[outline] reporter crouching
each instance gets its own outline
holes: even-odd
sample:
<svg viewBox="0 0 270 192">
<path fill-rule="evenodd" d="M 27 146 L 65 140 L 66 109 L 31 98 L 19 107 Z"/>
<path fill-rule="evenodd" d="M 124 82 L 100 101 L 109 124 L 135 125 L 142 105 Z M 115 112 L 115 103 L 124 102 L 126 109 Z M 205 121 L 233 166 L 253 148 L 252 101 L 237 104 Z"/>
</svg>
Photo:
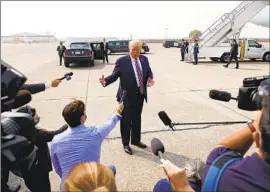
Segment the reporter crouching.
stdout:
<svg viewBox="0 0 270 192">
<path fill-rule="evenodd" d="M 31 142 L 33 143 L 32 144 L 37 146 L 38 150 L 37 151 L 37 156 L 36 163 L 29 169 L 31 170 L 21 170 L 23 179 L 24 179 L 26 186 L 33 192 L 50 192 L 51 190 L 50 182 L 49 178 L 49 174 L 52 170 L 52 165 L 48 146 L 47 142 L 51 142 L 55 135 L 59 134 L 65 131 L 68 127 L 66 124 L 59 129 L 55 131 L 48 131 L 39 127 L 35 126 L 36 130 L 35 140 Z M 18 112 L 25 113 L 27 113 L 33 116 L 34 123 L 35 125 L 39 123 L 39 117 L 35 109 L 28 106 L 26 106 L 19 109 Z"/>
</svg>

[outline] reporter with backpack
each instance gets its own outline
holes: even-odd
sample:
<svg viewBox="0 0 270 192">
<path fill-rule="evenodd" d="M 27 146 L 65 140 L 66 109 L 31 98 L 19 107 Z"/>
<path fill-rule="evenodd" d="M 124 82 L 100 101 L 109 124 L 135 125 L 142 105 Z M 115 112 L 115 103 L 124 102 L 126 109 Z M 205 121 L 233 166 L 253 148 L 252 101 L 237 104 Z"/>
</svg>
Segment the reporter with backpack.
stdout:
<svg viewBox="0 0 270 192">
<path fill-rule="evenodd" d="M 168 162 L 162 165 L 170 180 L 160 180 L 156 185 L 153 191 L 156 192 L 163 192 L 175 190 L 176 191 L 182 190 L 187 191 L 217 192 L 228 191 L 243 191 L 270 192 L 270 93 L 268 89 L 268 93 L 263 97 L 263 109 L 259 112 L 257 117 L 254 121 L 250 121 L 247 126 L 237 131 L 236 132 L 220 141 L 217 147 L 211 151 L 207 158 L 202 181 L 202 185 L 194 188 L 188 180 L 185 170 L 182 170 Z M 243 157 L 249 149 L 254 143 L 258 151 L 250 155 Z M 196 185 L 200 185 L 199 181 Z"/>
</svg>

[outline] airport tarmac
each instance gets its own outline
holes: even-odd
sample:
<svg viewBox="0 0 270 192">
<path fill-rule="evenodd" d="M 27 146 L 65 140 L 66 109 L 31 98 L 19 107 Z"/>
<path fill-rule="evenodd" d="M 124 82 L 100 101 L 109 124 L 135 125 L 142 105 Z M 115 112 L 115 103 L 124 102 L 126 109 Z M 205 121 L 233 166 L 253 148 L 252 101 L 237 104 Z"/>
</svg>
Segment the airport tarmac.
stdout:
<svg viewBox="0 0 270 192">
<path fill-rule="evenodd" d="M 165 110 L 173 122 L 225 121 L 243 121 L 256 117 L 256 112 L 250 112 L 239 110 L 235 101 L 227 103 L 211 100 L 208 95 L 210 89 L 221 89 L 231 92 L 233 96 L 237 96 L 238 89 L 242 84 L 243 78 L 269 74 L 269 63 L 258 61 L 248 61 L 240 62 L 240 69 L 234 69 L 234 62 L 227 68 L 222 67 L 222 63 L 216 63 L 204 60 L 197 66 L 180 61 L 180 54 L 179 49 L 175 48 L 164 49 L 161 44 L 149 44 L 150 53 L 146 55 L 149 59 L 154 76 L 155 83 L 154 87 L 148 89 L 149 101 L 144 106 L 142 117 L 142 141 L 149 146 L 152 138 L 157 137 L 163 142 L 166 152 L 164 156 L 180 167 L 190 158 L 200 158 L 205 159 L 210 151 L 215 147 L 218 141 L 244 125 L 200 126 L 177 126 L 175 133 L 163 125 L 157 114 L 160 110 Z M 41 117 L 40 126 L 53 131 L 65 123 L 61 115 L 63 107 L 73 98 L 81 99 L 86 102 L 88 119 L 86 125 L 94 125 L 104 123 L 112 113 L 116 104 L 117 82 L 105 88 L 100 85 L 98 80 L 101 75 L 108 75 L 112 72 L 116 59 L 122 56 L 121 54 L 109 55 L 110 64 L 104 64 L 99 60 L 94 67 L 75 67 L 67 68 L 59 65 L 56 49 L 57 44 L 1 44 L 2 59 L 19 69 L 29 77 L 28 83 L 51 81 L 62 76 L 67 72 L 72 71 L 74 75 L 70 81 L 63 81 L 58 88 L 52 88 L 34 96 L 31 105 L 36 108 Z M 151 153 L 151 148 L 143 150 L 134 147 L 134 156 L 127 155 L 123 150 L 120 138 L 119 123 L 102 145 L 101 162 L 105 164 L 114 164 L 117 169 L 117 186 L 119 191 L 151 191 L 158 180 L 166 177 L 163 171 L 159 166 L 159 159 Z M 59 191 L 60 180 L 54 170 L 51 174 L 52 191 Z M 20 179 L 13 178 L 11 182 L 24 182 Z M 21 190 L 25 192 L 25 187 Z"/>
</svg>

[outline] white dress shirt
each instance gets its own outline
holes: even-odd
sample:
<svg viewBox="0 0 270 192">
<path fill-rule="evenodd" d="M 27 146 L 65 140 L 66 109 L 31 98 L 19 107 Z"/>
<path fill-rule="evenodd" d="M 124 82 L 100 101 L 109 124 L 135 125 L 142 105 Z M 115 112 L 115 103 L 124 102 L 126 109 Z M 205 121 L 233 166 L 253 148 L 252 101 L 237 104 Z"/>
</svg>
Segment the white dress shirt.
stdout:
<svg viewBox="0 0 270 192">
<path fill-rule="evenodd" d="M 132 64 L 136 79 L 138 87 L 139 87 L 140 83 L 139 85 L 139 80 L 137 72 L 135 63 L 135 59 L 131 57 L 131 60 Z M 143 72 L 140 60 L 139 59 L 138 57 L 137 61 L 139 62 L 137 62 L 142 72 L 143 75 Z"/>
<path fill-rule="evenodd" d="M 45 85 L 45 89 L 47 89 L 51 87 L 51 82 L 46 82 Z"/>
</svg>

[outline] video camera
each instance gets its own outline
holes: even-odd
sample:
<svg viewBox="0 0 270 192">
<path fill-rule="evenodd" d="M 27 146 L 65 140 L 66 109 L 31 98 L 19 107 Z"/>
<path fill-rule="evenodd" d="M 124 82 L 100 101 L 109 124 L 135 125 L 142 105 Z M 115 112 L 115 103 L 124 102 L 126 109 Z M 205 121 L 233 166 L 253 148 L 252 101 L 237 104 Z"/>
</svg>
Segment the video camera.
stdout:
<svg viewBox="0 0 270 192">
<path fill-rule="evenodd" d="M 260 110 L 262 107 L 262 97 L 264 94 L 269 95 L 270 93 L 270 75 L 264 75 L 266 76 L 261 76 L 244 78 L 243 83 L 243 84 L 239 89 L 237 98 L 233 97 L 231 97 L 231 94 L 227 92 L 223 91 L 214 90 L 210 90 L 209 95 L 210 98 L 216 100 L 228 102 L 232 99 L 238 101 L 238 108 L 243 110 L 252 111 Z"/>
<path fill-rule="evenodd" d="M 7 180 L 3 174 L 3 172 L 8 172 L 9 170 L 28 169 L 32 166 L 36 159 L 36 154 L 37 148 L 30 143 L 35 139 L 34 124 L 33 117 L 29 114 L 20 113 L 11 111 L 12 109 L 21 107 L 23 105 L 31 101 L 31 94 L 26 91 L 20 91 L 20 89 L 27 79 L 26 76 L 21 73 L 3 61 L 1 59 L 1 162 L 1 179 Z"/>
</svg>

